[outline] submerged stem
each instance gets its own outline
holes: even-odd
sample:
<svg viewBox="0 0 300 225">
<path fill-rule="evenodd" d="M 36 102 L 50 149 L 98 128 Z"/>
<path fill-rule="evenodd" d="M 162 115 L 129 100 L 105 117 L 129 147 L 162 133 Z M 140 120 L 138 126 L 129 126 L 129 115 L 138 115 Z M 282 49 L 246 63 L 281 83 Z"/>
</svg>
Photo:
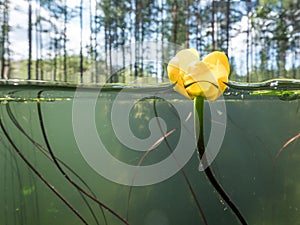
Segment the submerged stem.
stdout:
<svg viewBox="0 0 300 225">
<path fill-rule="evenodd" d="M 47 150 L 38 143 L 31 137 L 29 135 L 23 128 L 18 121 L 14 115 L 10 107 L 10 103 L 6 105 L 6 110 L 8 115 L 10 119 L 17 128 L 33 145 L 43 154 L 50 160 L 53 162 L 53 160 L 49 154 Z M 92 194 L 96 199 L 96 195 L 95 194 L 86 182 L 69 166 L 60 159 L 56 157 L 57 161 L 63 165 L 66 168 L 83 183 L 83 184 Z M 79 193 L 83 199 L 84 203 L 85 202 L 97 224 L 99 225 L 98 219 L 92 209 L 90 205 L 85 198 L 85 197 L 79 190 Z M 107 221 L 103 210 L 100 204 L 99 206 L 104 218 L 105 224 L 107 225 Z"/>
<path fill-rule="evenodd" d="M 88 224 L 88 223 L 84 218 L 62 195 L 56 190 L 54 186 L 47 181 L 43 176 L 28 160 L 21 151 L 16 145 L 8 133 L 2 121 L 2 119 L 0 116 L 0 126 L 5 136 L 9 142 L 12 146 L 15 151 L 19 156 L 22 160 L 29 168 L 49 189 L 59 198 L 66 204 L 69 208 L 83 223 L 84 224 Z"/>
<path fill-rule="evenodd" d="M 99 204 L 113 215 L 122 222 L 127 225 L 130 225 L 128 221 L 127 221 L 120 215 L 105 204 L 95 197 L 89 193 L 87 192 L 82 188 L 69 176 L 61 166 L 53 152 L 50 143 L 46 134 L 46 130 L 44 124 L 42 113 L 41 105 L 40 103 L 41 95 L 43 91 L 39 91 L 37 97 L 38 97 L 37 106 L 38 115 L 40 123 L 40 125 L 42 133 L 46 146 L 53 161 L 57 168 L 69 183 L 73 186 L 79 191 L 86 196 L 95 202 Z"/>
<path fill-rule="evenodd" d="M 167 147 L 177 164 L 180 169 L 181 167 L 180 172 L 181 172 L 186 183 L 189 189 L 197 207 L 201 217 L 205 225 L 209 225 L 208 224 L 206 217 L 198 199 L 197 198 L 196 193 L 193 188 L 191 183 L 183 168 L 183 166 L 178 160 L 173 152 L 173 150 L 167 138 L 170 135 L 176 130 L 176 128 L 171 130 L 165 134 L 159 120 L 157 120 L 157 123 L 159 127 L 159 129 L 162 135 L 162 137 L 149 148 L 139 161 L 137 165 L 138 166 L 140 166 L 148 154 L 154 149 L 157 144 L 163 141 L 166 143 Z M 132 185 L 131 185 L 129 190 L 127 204 L 127 216 L 126 218 L 128 219 L 129 210 L 129 206 L 133 185 Z M 156 118 L 159 118 L 159 116 L 156 103 L 157 99 L 154 99 L 153 105 L 154 113 Z M 134 180 L 133 179 L 132 183 L 133 184 Z M 134 178 L 132 178 L 135 179 L 135 175 Z"/>
<path fill-rule="evenodd" d="M 194 99 L 195 118 L 195 132 L 197 139 L 197 148 L 199 156 L 200 161 L 202 157 L 203 156 L 205 151 L 204 138 L 204 115 L 204 98 L 199 96 Z"/>
<path fill-rule="evenodd" d="M 245 225 L 249 224 L 247 222 L 235 204 L 231 199 L 227 193 L 225 191 L 219 182 L 217 181 L 213 172 L 208 164 L 206 155 L 203 153 L 205 153 L 204 132 L 204 98 L 199 96 L 194 99 L 195 119 L 195 131 L 197 139 L 197 149 L 199 156 L 200 163 L 202 163 L 206 167 L 204 171 L 208 179 L 212 185 L 219 194 L 228 205 L 236 216 L 240 222 L 241 224 Z"/>
</svg>

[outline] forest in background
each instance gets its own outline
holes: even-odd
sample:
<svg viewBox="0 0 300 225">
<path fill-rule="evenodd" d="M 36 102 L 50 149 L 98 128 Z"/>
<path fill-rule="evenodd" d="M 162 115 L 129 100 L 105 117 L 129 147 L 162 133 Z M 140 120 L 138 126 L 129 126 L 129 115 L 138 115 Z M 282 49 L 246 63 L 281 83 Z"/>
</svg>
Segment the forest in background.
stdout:
<svg viewBox="0 0 300 225">
<path fill-rule="evenodd" d="M 1 79 L 8 79 L 17 78 L 35 80 L 34 79 L 83 83 L 118 82 L 129 82 L 140 77 L 150 77 L 157 81 L 163 81 L 166 76 L 165 65 L 170 57 L 181 48 L 197 48 L 201 57 L 212 51 L 217 50 L 225 52 L 228 56 L 231 64 L 230 80 L 249 82 L 253 82 L 276 78 L 300 78 L 300 0 L 252 0 L 238 1 L 188 0 L 37 0 L 0 0 L 0 57 Z M 150 48 L 151 58 L 146 54 Z M 16 22 L 18 18 L 22 18 L 20 22 Z"/>
</svg>

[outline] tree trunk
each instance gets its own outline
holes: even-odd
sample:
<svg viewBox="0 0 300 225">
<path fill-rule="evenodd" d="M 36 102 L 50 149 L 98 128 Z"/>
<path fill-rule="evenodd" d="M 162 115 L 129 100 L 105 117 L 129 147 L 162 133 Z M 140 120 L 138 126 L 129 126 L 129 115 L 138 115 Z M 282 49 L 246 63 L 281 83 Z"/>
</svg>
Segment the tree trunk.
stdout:
<svg viewBox="0 0 300 225">
<path fill-rule="evenodd" d="M 185 34 L 186 38 L 185 36 L 186 42 L 186 48 L 189 48 L 189 35 L 190 19 L 190 0 L 186 0 L 186 36 Z"/>
<path fill-rule="evenodd" d="M 135 3 L 135 54 L 134 71 L 134 76 L 137 77 L 138 75 L 138 64 L 139 60 L 140 44 L 140 10 L 141 10 L 140 8 L 139 1 L 136 0 Z"/>
<path fill-rule="evenodd" d="M 247 34 L 246 41 L 246 82 L 250 82 L 250 70 L 249 59 L 250 49 L 250 25 L 251 27 L 250 23 L 251 17 L 250 19 L 251 5 L 251 0 L 247 0 L 246 5 L 247 3 L 247 19 L 248 19 L 247 23 L 247 27 L 246 36 Z"/>
<path fill-rule="evenodd" d="M 38 28 L 38 34 L 37 38 L 39 43 L 39 46 L 37 46 L 37 49 L 39 49 L 39 53 L 38 60 L 39 61 L 38 65 L 40 72 L 40 79 L 43 80 L 44 78 L 44 70 L 43 53 L 43 41 L 42 36 L 43 38 L 42 32 L 43 34 L 43 29 L 40 16 L 41 1 L 39 1 L 38 15 L 39 17 L 38 23 L 36 25 Z"/>
<path fill-rule="evenodd" d="M 202 26 L 201 17 L 201 7 L 200 0 L 197 0 L 197 6 L 195 10 L 196 11 L 195 15 L 196 13 L 196 48 L 200 54 L 201 56 L 201 37 L 202 39 L 201 30 L 201 24 Z"/>
<path fill-rule="evenodd" d="M 58 41 L 56 36 L 54 39 L 54 60 L 53 64 L 54 62 L 53 70 L 54 68 L 53 76 L 53 80 L 56 81 L 57 81 L 57 64 L 58 52 L 57 54 L 58 48 Z M 55 33 L 57 36 L 57 32 L 55 28 Z"/>
<path fill-rule="evenodd" d="M 9 16 L 9 4 L 8 0 L 5 0 L 3 3 L 3 12 L 2 10 L 3 20 L 1 34 L 1 45 L 0 49 L 1 55 L 1 79 L 5 79 L 10 78 L 10 60 L 9 41 Z M 6 71 L 6 67 L 8 67 L 7 73 Z M 7 54 L 7 58 L 6 60 L 6 56 Z"/>
<path fill-rule="evenodd" d="M 80 3 L 80 83 L 83 83 L 83 0 L 81 0 Z"/>
<path fill-rule="evenodd" d="M 230 35 L 230 0 L 227 0 L 226 5 L 226 55 L 228 56 L 229 49 Z"/>
<path fill-rule="evenodd" d="M 32 7 L 31 0 L 28 0 L 28 72 L 28 79 L 31 79 L 31 75 L 32 55 Z"/>
<path fill-rule="evenodd" d="M 36 54 L 35 71 L 35 79 L 38 80 L 39 78 L 39 66 L 40 62 L 39 57 L 39 49 L 40 51 L 39 46 L 40 46 L 39 43 L 39 32 L 38 28 L 39 29 L 38 25 L 40 18 L 40 14 L 39 10 L 40 10 L 38 7 L 38 3 L 36 6 L 35 13 L 36 11 L 36 16 L 35 33 L 35 40 L 36 38 L 35 42 Z"/>
<path fill-rule="evenodd" d="M 214 51 L 216 46 L 215 41 L 215 1 L 213 0 L 212 3 L 211 18 L 211 26 L 212 32 L 211 30 L 212 46 L 212 51 Z"/>
<path fill-rule="evenodd" d="M 64 78 L 64 82 L 67 82 L 67 46 L 66 48 L 67 42 L 67 15 L 68 17 L 67 13 L 67 9 L 66 0 L 64 0 L 64 24 L 63 41 L 63 68 Z"/>
<path fill-rule="evenodd" d="M 90 30 L 90 47 L 89 45 L 90 56 L 89 60 L 91 61 L 92 65 L 90 71 L 90 82 L 93 83 L 94 83 L 95 79 L 95 75 L 94 70 L 96 65 L 95 61 L 95 55 L 94 37 L 94 32 L 93 19 L 93 15 L 92 4 L 91 0 L 89 2 L 89 22 Z"/>
<path fill-rule="evenodd" d="M 113 74 L 112 58 L 112 41 L 111 34 L 112 36 L 111 31 L 111 27 L 109 27 L 109 41 L 108 43 L 109 47 L 108 45 L 109 59 L 109 69 L 110 79 L 109 77 L 110 83 L 113 83 L 114 79 L 113 81 L 113 76 L 112 72 Z"/>
<path fill-rule="evenodd" d="M 175 45 L 174 53 L 178 50 L 176 49 L 177 39 L 177 34 L 178 30 L 177 25 L 178 27 L 177 16 L 177 9 L 178 11 L 177 6 L 178 8 L 177 4 L 177 1 L 175 1 L 173 7 L 173 42 Z"/>
</svg>

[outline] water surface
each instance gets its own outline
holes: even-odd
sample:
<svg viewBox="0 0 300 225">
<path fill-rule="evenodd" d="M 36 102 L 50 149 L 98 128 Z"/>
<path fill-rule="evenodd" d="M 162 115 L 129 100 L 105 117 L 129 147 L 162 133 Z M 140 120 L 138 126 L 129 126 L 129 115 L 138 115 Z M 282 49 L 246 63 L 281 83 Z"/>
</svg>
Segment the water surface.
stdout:
<svg viewBox="0 0 300 225">
<path fill-rule="evenodd" d="M 173 176 L 161 182 L 151 185 L 136 187 L 127 186 L 110 181 L 95 171 L 84 158 L 74 136 L 72 112 L 76 88 L 71 86 L 34 85 L 26 84 L 2 84 L 0 95 L 2 128 L 0 133 L 0 184 L 0 224 L 50 224 L 83 224 L 72 209 L 79 213 L 88 224 L 106 224 L 110 225 L 125 224 L 108 210 L 102 207 L 95 201 L 78 191 L 77 184 L 85 192 L 99 200 L 131 224 L 138 225 L 161 224 L 159 225 L 205 224 L 197 206 L 196 201 L 200 204 L 208 224 L 213 225 L 234 225 L 239 223 L 229 208 L 209 182 L 204 173 L 198 170 L 199 162 L 196 151 L 182 169 Z M 300 102 L 298 95 L 300 88 L 295 84 L 274 84 L 270 82 L 265 85 L 237 88 L 234 83 L 224 96 L 226 108 L 226 133 L 219 153 L 211 166 L 218 180 L 251 225 L 272 224 L 297 224 L 300 219 L 300 184 L 299 177 L 300 145 L 297 136 L 300 132 Z M 173 105 L 178 104 L 194 113 L 192 100 L 184 99 L 167 86 L 157 86 L 133 88 L 118 86 L 102 87 L 95 106 L 95 122 L 99 137 L 106 148 L 117 159 L 131 165 L 151 165 L 166 158 L 177 145 L 182 131 L 178 113 Z M 114 104 L 124 108 L 137 99 L 127 116 L 120 110 L 120 116 L 128 121 L 132 133 L 138 138 L 142 140 L 150 136 L 149 122 L 158 115 L 161 119 L 158 121 L 167 131 L 174 130 L 166 139 L 160 142 L 144 157 L 145 151 L 136 151 L 125 145 L 118 138 L 112 125 L 111 111 Z M 205 102 L 205 138 L 209 137 L 212 121 L 209 105 Z M 93 96 L 100 90 L 96 87 L 82 89 Z M 71 205 L 69 206 L 56 195 L 56 190 Z M 185 174 L 196 196 L 196 200 L 192 194 L 184 175 Z M 117 97 L 125 90 L 126 98 L 121 100 Z M 58 167 L 53 160 L 53 154 L 66 175 Z M 49 188 L 36 173 L 37 172 L 49 183 Z M 113 171 L 115 165 L 104 165 Z M 168 101 L 156 96 L 166 96 Z M 76 185 L 66 179 L 67 175 Z M 80 101 L 90 101 L 88 97 Z M 149 97 L 143 97 L 146 92 Z M 87 129 L 86 135 L 91 135 Z M 35 169 L 29 168 L 28 163 Z M 89 151 L 89 144 L 85 151 Z"/>
</svg>

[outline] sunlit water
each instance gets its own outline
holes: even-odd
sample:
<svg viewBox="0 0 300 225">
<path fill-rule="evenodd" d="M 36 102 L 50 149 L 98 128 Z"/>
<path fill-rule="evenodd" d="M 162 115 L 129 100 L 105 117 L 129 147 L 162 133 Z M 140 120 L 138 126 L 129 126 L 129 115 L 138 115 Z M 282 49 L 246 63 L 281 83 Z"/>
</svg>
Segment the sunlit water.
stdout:
<svg viewBox="0 0 300 225">
<path fill-rule="evenodd" d="M 136 225 L 160 225 L 205 224 L 200 214 L 182 171 L 186 174 L 208 223 L 212 225 L 234 225 L 239 223 L 234 214 L 210 184 L 204 173 L 198 170 L 199 162 L 196 151 L 183 169 L 170 178 L 156 184 L 138 187 L 131 187 L 110 181 L 95 171 L 83 157 L 75 139 L 72 120 L 72 107 L 76 88 L 68 87 L 17 85 L 2 85 L 0 94 L 1 102 L 1 119 L 3 127 L 0 131 L 0 224 L 7 225 L 24 224 L 37 225 L 74 225 L 83 223 L 68 206 L 54 193 L 55 189 L 84 219 L 89 224 L 100 224 L 115 225 L 124 223 L 109 211 L 100 207 L 95 201 L 82 195 L 75 186 L 66 179 L 49 154 L 50 149 L 69 178 L 131 224 Z M 248 90 L 232 89 L 225 94 L 227 120 L 225 137 L 220 150 L 212 165 L 213 170 L 217 179 L 251 225 L 273 225 L 298 224 L 300 220 L 300 145 L 297 136 L 300 132 L 300 101 L 297 89 L 293 90 L 261 87 L 260 89 Z M 126 88 L 126 99 L 118 100 L 117 96 L 122 93 L 122 87 L 111 87 L 101 89 L 95 108 L 95 122 L 98 134 L 105 147 L 115 158 L 132 165 L 150 165 L 169 156 L 172 149 L 176 148 L 180 135 L 180 121 L 172 103 L 180 104 L 192 111 L 193 104 L 191 100 L 184 99 L 168 87 L 137 88 L 133 90 Z M 129 122 L 131 132 L 139 139 L 147 138 L 150 134 L 148 121 L 157 116 L 162 118 L 167 131 L 176 130 L 167 137 L 167 141 L 162 141 L 144 158 L 145 151 L 134 151 L 118 140 L 112 125 L 111 111 L 114 104 L 125 107 L 132 103 L 133 99 L 141 99 L 134 103 L 128 116 L 121 111 L 119 115 Z M 206 139 L 210 132 L 211 122 L 210 110 L 206 102 L 205 109 L 205 133 Z M 24 161 L 25 158 L 48 183 L 50 189 Z M 86 93 L 99 93 L 99 88 L 85 88 Z M 170 100 L 154 98 L 161 92 Z M 42 132 L 43 126 L 49 145 L 47 146 Z M 150 97 L 144 98 L 142 93 L 147 93 Z M 107 165 L 112 171 L 115 165 Z M 88 97 L 80 101 L 89 101 Z M 88 144 L 85 151 L 90 151 Z M 42 121 L 39 114 L 40 106 Z M 86 135 L 91 135 L 87 129 Z"/>
</svg>

